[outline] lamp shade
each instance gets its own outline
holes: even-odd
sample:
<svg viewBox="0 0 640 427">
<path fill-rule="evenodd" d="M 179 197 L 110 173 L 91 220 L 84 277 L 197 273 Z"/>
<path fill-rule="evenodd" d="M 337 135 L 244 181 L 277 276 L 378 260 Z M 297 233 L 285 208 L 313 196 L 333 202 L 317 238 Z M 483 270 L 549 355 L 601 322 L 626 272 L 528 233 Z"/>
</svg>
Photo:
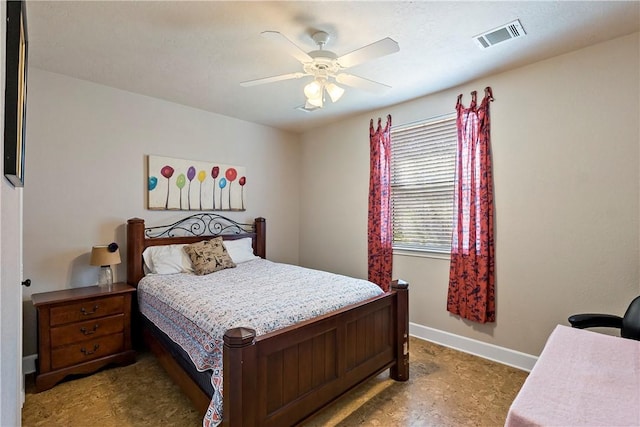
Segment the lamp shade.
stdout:
<svg viewBox="0 0 640 427">
<path fill-rule="evenodd" d="M 323 98 L 321 94 L 320 96 L 313 98 L 307 98 L 307 100 L 306 102 L 311 105 L 318 108 L 322 108 L 323 106 Z"/>
<path fill-rule="evenodd" d="M 323 87 L 322 83 L 317 80 L 313 80 L 311 83 L 307 84 L 304 88 L 304 93 L 307 98 L 311 98 L 312 99 L 320 97 L 322 94 Z"/>
<path fill-rule="evenodd" d="M 96 266 L 108 266 L 117 264 L 121 263 L 120 255 L 119 250 L 115 244 L 115 250 L 112 251 L 114 244 L 109 245 L 99 245 L 93 247 L 91 253 L 90 264 Z"/>
<path fill-rule="evenodd" d="M 329 94 L 332 101 L 333 102 L 337 102 L 341 97 L 344 93 L 344 89 L 332 83 L 331 83 L 325 86 L 325 88 Z"/>
</svg>

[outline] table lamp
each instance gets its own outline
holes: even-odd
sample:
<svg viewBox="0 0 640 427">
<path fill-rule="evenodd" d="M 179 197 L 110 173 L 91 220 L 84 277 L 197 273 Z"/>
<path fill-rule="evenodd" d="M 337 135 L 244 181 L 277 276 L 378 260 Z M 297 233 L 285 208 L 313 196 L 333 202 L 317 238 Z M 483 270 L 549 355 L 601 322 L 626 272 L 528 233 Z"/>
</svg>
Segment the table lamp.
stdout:
<svg viewBox="0 0 640 427">
<path fill-rule="evenodd" d="M 108 245 L 103 245 L 93 246 L 91 253 L 90 265 L 101 266 L 98 279 L 98 286 L 105 287 L 110 287 L 113 283 L 113 276 L 112 265 L 121 263 L 120 255 L 118 246 L 115 242 Z"/>
</svg>

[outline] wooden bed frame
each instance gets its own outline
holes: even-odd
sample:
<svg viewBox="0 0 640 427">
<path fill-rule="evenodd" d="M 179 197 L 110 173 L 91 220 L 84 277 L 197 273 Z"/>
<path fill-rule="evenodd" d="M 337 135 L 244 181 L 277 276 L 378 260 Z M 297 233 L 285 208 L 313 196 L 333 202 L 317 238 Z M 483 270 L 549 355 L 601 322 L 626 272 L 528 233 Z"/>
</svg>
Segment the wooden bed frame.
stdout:
<svg viewBox="0 0 640 427">
<path fill-rule="evenodd" d="M 408 285 L 401 281 L 394 281 L 389 292 L 382 295 L 262 336 L 256 336 L 254 330 L 240 327 L 228 330 L 224 336 L 223 365 L 223 426 L 281 426 L 298 424 L 357 385 L 389 368 L 390 376 L 397 381 L 406 381 L 409 377 L 408 348 Z M 165 227 L 146 228 L 143 220 L 136 217 L 127 221 L 127 282 L 135 287 L 143 276 L 142 252 L 149 246 L 196 242 L 213 235 L 222 235 L 225 240 L 252 236 L 255 255 L 266 258 L 265 236 L 266 223 L 264 218 L 256 218 L 254 224 L 240 224 L 221 216 L 206 213 L 187 218 L 199 217 L 211 221 L 208 225 L 186 226 L 183 220 Z M 211 399 L 171 356 L 165 346 L 146 331 L 142 331 L 145 342 L 156 355 L 160 363 L 204 416 Z M 174 237 L 175 229 L 193 231 L 194 227 L 197 235 Z"/>
</svg>

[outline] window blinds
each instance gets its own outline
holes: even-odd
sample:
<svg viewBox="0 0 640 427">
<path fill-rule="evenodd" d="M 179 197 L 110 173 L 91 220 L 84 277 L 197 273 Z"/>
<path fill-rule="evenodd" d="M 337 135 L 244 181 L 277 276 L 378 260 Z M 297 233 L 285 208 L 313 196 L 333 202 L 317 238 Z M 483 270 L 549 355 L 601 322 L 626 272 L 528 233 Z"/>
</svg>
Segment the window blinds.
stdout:
<svg viewBox="0 0 640 427">
<path fill-rule="evenodd" d="M 393 246 L 397 249 L 419 250 L 450 253 L 451 244 L 455 167 L 457 145 L 456 114 L 452 114 L 409 125 L 391 128 L 392 153 L 391 158 L 391 203 L 393 227 Z"/>
</svg>

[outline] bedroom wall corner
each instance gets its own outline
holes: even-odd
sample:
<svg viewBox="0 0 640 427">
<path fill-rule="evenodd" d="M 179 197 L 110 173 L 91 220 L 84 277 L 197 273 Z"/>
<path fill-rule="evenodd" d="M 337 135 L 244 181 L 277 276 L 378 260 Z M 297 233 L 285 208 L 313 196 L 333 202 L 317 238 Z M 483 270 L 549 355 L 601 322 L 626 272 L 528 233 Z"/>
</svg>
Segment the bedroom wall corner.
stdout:
<svg viewBox="0 0 640 427">
<path fill-rule="evenodd" d="M 301 224 L 313 224 L 313 227 L 305 227 L 300 234 L 300 263 L 304 266 L 367 279 L 367 214 L 369 175 L 369 119 L 358 117 L 318 128 L 302 135 L 301 172 L 301 187 L 305 189 L 301 196 Z"/>
</svg>

